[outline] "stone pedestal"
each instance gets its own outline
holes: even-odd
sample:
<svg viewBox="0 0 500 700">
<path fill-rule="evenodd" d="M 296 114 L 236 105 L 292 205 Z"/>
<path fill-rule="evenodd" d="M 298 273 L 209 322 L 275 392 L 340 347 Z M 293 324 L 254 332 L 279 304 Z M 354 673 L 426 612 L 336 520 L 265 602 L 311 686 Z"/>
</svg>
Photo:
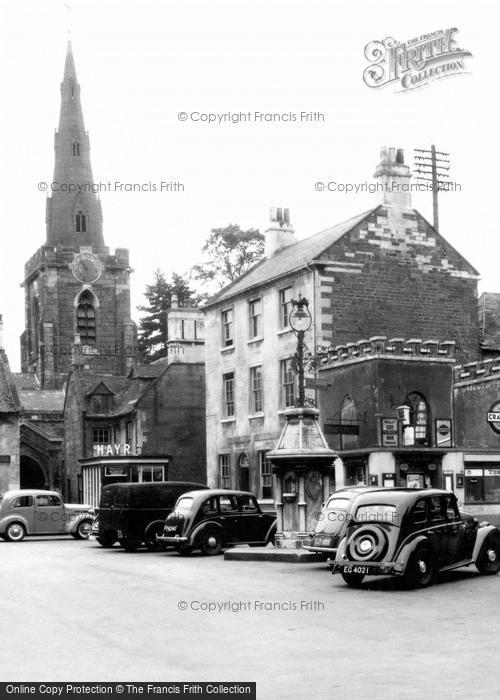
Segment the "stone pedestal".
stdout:
<svg viewBox="0 0 500 700">
<path fill-rule="evenodd" d="M 337 455 L 328 446 L 319 424 L 319 411 L 311 406 L 301 408 L 290 408 L 285 411 L 286 422 L 275 449 L 268 454 L 275 476 L 275 504 L 277 512 L 277 533 L 275 538 L 276 546 L 283 549 L 297 549 L 302 547 L 314 531 L 322 503 L 330 495 L 330 477 L 333 473 L 333 462 Z"/>
</svg>

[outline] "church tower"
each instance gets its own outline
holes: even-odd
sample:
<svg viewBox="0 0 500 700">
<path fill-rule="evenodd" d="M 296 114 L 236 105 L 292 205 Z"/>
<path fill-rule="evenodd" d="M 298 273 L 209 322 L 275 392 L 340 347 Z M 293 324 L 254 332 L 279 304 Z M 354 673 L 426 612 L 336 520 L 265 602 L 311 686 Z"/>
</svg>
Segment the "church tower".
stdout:
<svg viewBox="0 0 500 700">
<path fill-rule="evenodd" d="M 55 160 L 54 175 L 46 205 L 46 241 L 26 263 L 23 286 L 25 290 L 25 330 L 21 337 L 21 363 L 23 372 L 36 374 L 42 388 L 60 388 L 64 382 L 71 364 L 77 359 L 94 371 L 123 375 L 132 362 L 135 351 L 135 326 L 130 317 L 130 270 L 128 249 L 117 248 L 112 255 L 104 243 L 102 210 L 92 172 L 89 137 L 85 129 L 72 47 L 68 42 L 62 85 L 59 127 L 55 134 Z"/>
</svg>

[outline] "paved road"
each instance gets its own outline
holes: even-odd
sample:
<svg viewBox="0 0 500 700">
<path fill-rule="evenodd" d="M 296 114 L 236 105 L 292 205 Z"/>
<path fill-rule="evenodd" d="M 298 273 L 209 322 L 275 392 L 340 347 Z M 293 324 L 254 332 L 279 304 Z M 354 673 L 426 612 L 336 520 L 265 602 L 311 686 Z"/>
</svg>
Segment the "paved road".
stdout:
<svg viewBox="0 0 500 700">
<path fill-rule="evenodd" d="M 0 681 L 91 680 L 126 681 L 257 681 L 258 699 L 405 698 L 495 698 L 499 696 L 498 646 L 500 637 L 500 577 L 481 577 L 472 568 L 451 573 L 430 589 L 409 591 L 391 579 L 369 579 L 362 590 L 351 590 L 323 564 L 295 564 L 224 561 L 222 557 L 181 557 L 173 553 L 125 552 L 119 548 L 103 550 L 94 542 L 37 538 L 17 544 L 0 541 Z M 201 609 L 209 604 L 220 604 L 219 610 Z"/>
</svg>

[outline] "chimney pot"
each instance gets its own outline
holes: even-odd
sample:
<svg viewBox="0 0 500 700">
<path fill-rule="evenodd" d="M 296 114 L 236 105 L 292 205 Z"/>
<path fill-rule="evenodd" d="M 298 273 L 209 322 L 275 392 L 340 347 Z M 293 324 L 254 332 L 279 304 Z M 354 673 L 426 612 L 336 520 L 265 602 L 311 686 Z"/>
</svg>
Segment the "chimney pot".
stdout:
<svg viewBox="0 0 500 700">
<path fill-rule="evenodd" d="M 397 149 L 396 162 L 399 164 L 404 164 L 404 149 Z"/>
</svg>

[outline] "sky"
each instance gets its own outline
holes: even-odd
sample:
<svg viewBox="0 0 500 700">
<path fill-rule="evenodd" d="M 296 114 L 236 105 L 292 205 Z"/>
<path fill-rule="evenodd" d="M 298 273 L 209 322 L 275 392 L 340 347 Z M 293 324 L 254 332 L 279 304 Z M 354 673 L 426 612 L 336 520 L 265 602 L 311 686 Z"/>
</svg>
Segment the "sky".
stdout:
<svg viewBox="0 0 500 700">
<path fill-rule="evenodd" d="M 101 191 L 106 245 L 130 249 L 133 319 L 156 269 L 183 274 L 201 259 L 200 250 L 211 229 L 233 223 L 266 231 L 270 207 L 289 207 L 298 238 L 306 237 L 376 206 L 379 195 L 368 192 L 317 191 L 314 183 L 371 183 L 382 145 L 405 149 L 406 162 L 413 165 L 413 149 L 435 146 L 451 155 L 451 178 L 461 189 L 440 194 L 440 233 L 480 271 L 480 291 L 500 292 L 498 188 L 500 163 L 498 53 L 498 11 L 495 0 L 394 2 L 322 0 L 196 0 L 35 2 L 0 0 L 0 40 L 3 105 L 0 116 L 1 172 L 0 312 L 4 321 L 4 342 L 13 370 L 19 370 L 19 336 L 24 328 L 23 264 L 45 240 L 45 195 L 38 183 L 51 183 L 54 164 L 53 135 L 58 123 L 64 56 L 70 31 L 79 82 L 86 127 L 90 135 L 94 181 L 112 184 L 112 191 Z M 420 89 L 398 92 L 394 84 L 372 89 L 363 82 L 366 44 L 391 36 L 401 42 L 453 26 L 458 46 L 471 52 L 464 74 L 435 81 Z M 251 112 L 251 121 L 208 123 L 198 115 Z M 432 221 L 431 193 L 414 193 L 411 205 Z M 255 112 L 297 116 L 296 121 L 255 121 Z M 300 112 L 321 112 L 325 120 L 301 121 Z M 182 183 L 175 191 L 161 190 L 161 183 Z M 129 192 L 130 184 L 139 184 L 149 191 Z"/>
</svg>

